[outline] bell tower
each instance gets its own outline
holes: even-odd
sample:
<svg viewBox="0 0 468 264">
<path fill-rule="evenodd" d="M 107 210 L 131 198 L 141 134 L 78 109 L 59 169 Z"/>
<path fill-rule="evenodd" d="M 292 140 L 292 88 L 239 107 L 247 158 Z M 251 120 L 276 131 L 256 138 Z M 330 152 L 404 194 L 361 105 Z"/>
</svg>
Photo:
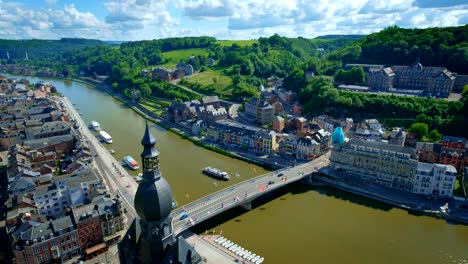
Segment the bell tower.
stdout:
<svg viewBox="0 0 468 264">
<path fill-rule="evenodd" d="M 143 179 L 138 188 L 135 197 L 135 208 L 137 213 L 140 218 L 137 223 L 141 230 L 141 246 L 139 252 L 139 257 L 143 263 L 159 263 L 166 254 L 168 249 L 175 241 L 170 214 L 173 200 L 172 191 L 167 181 L 163 178 L 159 169 L 159 153 L 155 147 L 156 141 L 149 128 L 148 122 L 146 122 L 146 130 L 143 139 L 140 141 L 144 148 L 141 156 L 143 167 Z"/>
</svg>

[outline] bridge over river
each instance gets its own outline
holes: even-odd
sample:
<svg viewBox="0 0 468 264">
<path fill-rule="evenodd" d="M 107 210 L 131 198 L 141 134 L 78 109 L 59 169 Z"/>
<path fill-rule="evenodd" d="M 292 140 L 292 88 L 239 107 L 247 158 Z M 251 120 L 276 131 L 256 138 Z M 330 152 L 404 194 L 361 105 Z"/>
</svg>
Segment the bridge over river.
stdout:
<svg viewBox="0 0 468 264">
<path fill-rule="evenodd" d="M 177 235 L 195 225 L 214 216 L 237 206 L 242 206 L 247 209 L 251 209 L 251 201 L 267 193 L 293 182 L 300 180 L 314 172 L 315 172 L 329 165 L 328 155 L 324 155 L 314 160 L 293 167 L 289 167 L 259 176 L 239 183 L 199 199 L 172 211 L 171 216 L 174 218 L 172 222 L 174 235 Z"/>
</svg>

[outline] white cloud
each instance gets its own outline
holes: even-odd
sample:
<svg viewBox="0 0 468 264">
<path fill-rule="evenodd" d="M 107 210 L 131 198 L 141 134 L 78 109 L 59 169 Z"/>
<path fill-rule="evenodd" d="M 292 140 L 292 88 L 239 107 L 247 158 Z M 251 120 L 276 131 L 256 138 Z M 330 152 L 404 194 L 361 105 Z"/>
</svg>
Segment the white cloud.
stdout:
<svg viewBox="0 0 468 264">
<path fill-rule="evenodd" d="M 33 10 L 19 3 L 3 2 L 0 0 L 0 37 L 9 38 L 49 38 L 72 37 L 84 37 L 91 38 L 102 37 L 101 30 L 98 29 L 104 25 L 90 12 L 79 12 L 74 5 L 66 5 L 61 9 Z"/>
<path fill-rule="evenodd" d="M 27 4 L 22 4 L 4 0 L 0 0 L 0 38 L 45 38 L 78 37 L 120 40 L 133 40 L 180 36 L 209 35 L 225 39 L 250 39 L 277 34 L 293 37 L 297 36 L 310 37 L 328 34 L 366 34 L 380 30 L 385 27 L 393 25 L 404 27 L 456 26 L 468 23 L 468 4 L 462 0 L 436 0 L 432 1 L 418 0 L 268 0 L 178 0 L 174 1 L 164 0 L 105 0 L 100 10 L 86 9 L 87 5 L 80 2 L 58 7 L 59 0 L 44 0 L 45 7 L 36 9 Z"/>
</svg>

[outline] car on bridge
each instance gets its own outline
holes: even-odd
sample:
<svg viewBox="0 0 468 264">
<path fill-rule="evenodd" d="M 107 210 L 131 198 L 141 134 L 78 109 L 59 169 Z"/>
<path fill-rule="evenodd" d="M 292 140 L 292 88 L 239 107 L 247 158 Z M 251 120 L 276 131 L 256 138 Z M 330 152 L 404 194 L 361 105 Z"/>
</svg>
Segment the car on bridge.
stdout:
<svg viewBox="0 0 468 264">
<path fill-rule="evenodd" d="M 183 220 L 189 217 L 190 216 L 186 213 L 185 213 L 180 216 L 179 220 Z"/>
<path fill-rule="evenodd" d="M 285 175 L 283 173 L 279 173 L 277 176 L 277 177 L 281 177 Z"/>
<path fill-rule="evenodd" d="M 271 180 L 267 183 L 270 185 L 274 184 L 275 182 L 272 180 Z"/>
</svg>

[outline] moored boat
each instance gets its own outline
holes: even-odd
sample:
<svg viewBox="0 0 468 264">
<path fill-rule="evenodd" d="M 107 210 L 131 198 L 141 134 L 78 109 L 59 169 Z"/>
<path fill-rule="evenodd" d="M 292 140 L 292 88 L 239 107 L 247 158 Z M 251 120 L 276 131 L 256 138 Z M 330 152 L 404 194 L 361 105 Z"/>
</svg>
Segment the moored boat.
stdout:
<svg viewBox="0 0 468 264">
<path fill-rule="evenodd" d="M 100 132 L 98 131 L 102 131 L 101 130 L 100 124 L 96 121 L 92 121 L 89 126 L 91 128 L 95 131 Z"/>
<path fill-rule="evenodd" d="M 211 167 L 205 167 L 202 171 L 206 174 L 216 178 L 219 179 L 225 180 L 229 180 L 230 178 L 227 172 L 219 170 L 219 169 Z"/>
<path fill-rule="evenodd" d="M 113 142 L 112 139 L 112 137 L 106 132 L 102 130 L 100 131 L 99 132 L 100 136 L 105 142 L 109 143 L 109 144 Z"/>
<path fill-rule="evenodd" d="M 139 169 L 139 166 L 137 162 L 130 156 L 127 156 L 123 158 L 124 163 L 132 169 L 135 170 Z"/>
</svg>

